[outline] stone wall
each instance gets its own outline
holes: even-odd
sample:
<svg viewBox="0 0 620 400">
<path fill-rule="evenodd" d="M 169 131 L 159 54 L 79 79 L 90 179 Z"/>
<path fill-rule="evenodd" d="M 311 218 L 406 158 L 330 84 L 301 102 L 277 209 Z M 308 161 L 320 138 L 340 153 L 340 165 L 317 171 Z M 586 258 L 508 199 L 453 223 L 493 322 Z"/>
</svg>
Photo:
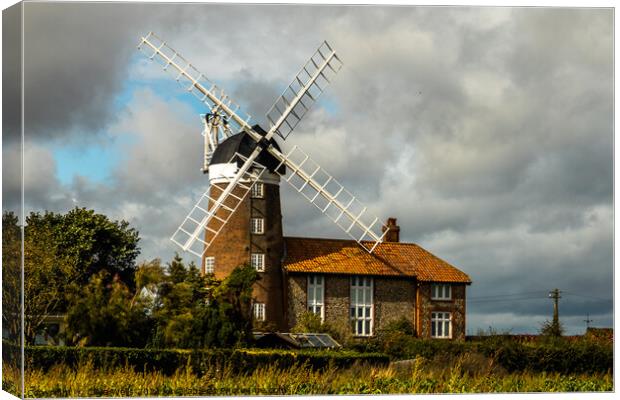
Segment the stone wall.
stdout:
<svg viewBox="0 0 620 400">
<path fill-rule="evenodd" d="M 287 306 L 287 331 L 288 331 L 297 324 L 299 317 L 306 311 L 307 303 L 307 294 L 306 296 L 307 280 L 306 275 L 300 274 L 286 274 L 286 278 Z"/>
<path fill-rule="evenodd" d="M 388 278 L 382 277 L 374 277 L 374 288 L 373 297 L 374 311 L 373 332 L 384 328 L 391 322 L 396 321 L 404 317 L 415 324 L 415 282 L 411 279 Z M 345 275 L 324 274 L 325 296 L 325 322 L 339 327 L 345 324 L 349 325 L 350 295 L 350 277 Z M 288 329 L 292 328 L 297 323 L 298 317 L 307 311 L 307 298 L 306 294 L 307 280 L 307 274 L 288 274 L 287 279 L 288 303 Z"/>
<path fill-rule="evenodd" d="M 398 321 L 404 317 L 415 325 L 415 282 L 412 278 L 405 279 L 380 277 L 374 279 L 374 299 L 375 331 L 382 329 L 392 322 Z"/>
</svg>

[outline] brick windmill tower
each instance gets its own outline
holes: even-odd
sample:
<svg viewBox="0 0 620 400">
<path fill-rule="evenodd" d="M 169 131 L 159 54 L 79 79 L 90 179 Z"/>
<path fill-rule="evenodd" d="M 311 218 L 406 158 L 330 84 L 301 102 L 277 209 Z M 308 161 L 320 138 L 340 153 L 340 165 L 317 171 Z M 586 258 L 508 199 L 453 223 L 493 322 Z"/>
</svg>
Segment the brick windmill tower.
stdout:
<svg viewBox="0 0 620 400">
<path fill-rule="evenodd" d="M 141 39 L 139 46 L 149 57 L 162 65 L 164 70 L 171 71 L 179 83 L 207 106 L 209 113 L 203 116 L 204 157 L 203 172 L 208 172 L 210 187 L 200 198 L 171 239 L 184 250 L 201 258 L 204 272 L 223 279 L 233 268 L 249 262 L 262 275 L 253 292 L 258 305 L 263 304 L 263 312 L 255 307 L 255 316 L 274 325 L 277 330 L 284 326 L 282 270 L 281 264 L 285 251 L 283 238 L 280 199 L 280 181 L 284 180 L 334 222 L 363 248 L 371 253 L 389 230 L 360 203 L 355 197 L 296 145 L 284 155 L 274 138 L 277 133 L 285 141 L 343 65 L 328 43 L 324 41 L 265 115 L 270 125 L 268 131 L 249 124 L 250 117 L 240 111 L 239 106 L 176 51 L 151 32 Z"/>
<path fill-rule="evenodd" d="M 254 288 L 253 295 L 257 305 L 265 304 L 269 306 L 257 311 L 263 315 L 258 318 L 269 322 L 276 328 L 282 330 L 284 326 L 283 289 L 281 265 L 284 253 L 281 206 L 280 201 L 280 176 L 286 174 L 286 168 L 267 152 L 262 152 L 255 161 L 265 168 L 256 168 L 250 171 L 252 178 L 238 184 L 231 194 L 243 199 L 237 206 L 227 223 L 216 236 L 216 232 L 221 222 L 214 218 L 205 231 L 205 242 L 211 243 L 202 257 L 202 273 L 214 273 L 216 278 L 223 279 L 235 268 L 240 265 L 249 264 L 259 272 L 260 278 Z M 237 168 L 237 154 L 246 157 L 253 151 L 257 144 L 247 133 L 239 133 L 228 138 L 218 145 L 213 153 L 209 166 L 210 198 L 217 198 L 226 188 L 233 176 L 231 172 Z M 218 216 L 224 219 L 228 210 L 221 208 Z M 256 124 L 253 129 L 262 135 L 267 134 Z M 236 202 L 234 197 L 229 197 L 228 206 L 234 206 Z M 273 141 L 274 146 L 279 150 L 279 146 Z M 248 194 L 246 187 L 251 187 Z"/>
</svg>

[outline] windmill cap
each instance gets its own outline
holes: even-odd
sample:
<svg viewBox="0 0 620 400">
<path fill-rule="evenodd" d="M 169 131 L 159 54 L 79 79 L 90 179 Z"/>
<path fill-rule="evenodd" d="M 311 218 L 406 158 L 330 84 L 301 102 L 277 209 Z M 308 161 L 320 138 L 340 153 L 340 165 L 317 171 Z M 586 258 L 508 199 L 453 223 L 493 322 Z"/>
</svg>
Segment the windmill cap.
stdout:
<svg viewBox="0 0 620 400">
<path fill-rule="evenodd" d="M 218 145 L 213 154 L 209 165 L 220 164 L 227 164 L 234 156 L 236 152 L 247 157 L 253 152 L 257 145 L 257 143 L 251 136 L 244 132 L 241 132 L 231 136 Z M 278 160 L 265 149 L 255 161 L 264 166 L 271 172 L 275 172 L 279 164 Z M 263 136 L 267 133 L 258 125 L 254 125 L 252 129 Z M 278 168 L 278 173 L 282 175 L 286 174 L 286 167 L 283 165 Z M 273 145 L 281 153 L 281 149 L 275 140 L 272 141 Z M 242 162 L 240 159 L 237 164 L 241 166 Z"/>
</svg>

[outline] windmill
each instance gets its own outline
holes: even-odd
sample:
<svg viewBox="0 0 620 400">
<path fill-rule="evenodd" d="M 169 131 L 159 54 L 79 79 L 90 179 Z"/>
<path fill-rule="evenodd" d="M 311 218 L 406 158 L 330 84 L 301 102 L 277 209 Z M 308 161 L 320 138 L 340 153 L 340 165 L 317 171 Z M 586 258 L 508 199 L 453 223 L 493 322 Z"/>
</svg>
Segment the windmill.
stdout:
<svg viewBox="0 0 620 400">
<path fill-rule="evenodd" d="M 245 155 L 236 152 L 225 165 L 234 167 L 217 173 L 226 177 L 226 182 L 215 195 L 210 189 L 204 193 L 170 239 L 184 250 L 202 257 L 260 177 L 264 174 L 267 168 L 258 161 L 266 154 L 279 164 L 272 169 L 353 239 L 371 254 L 388 230 L 377 218 L 372 216 L 360 201 L 297 146 L 293 146 L 286 154 L 280 151 L 274 137 L 276 133 L 283 141 L 287 139 L 312 105 L 324 91 L 330 82 L 342 67 L 342 62 L 326 41 L 321 44 L 266 114 L 270 129 L 265 131 L 249 123 L 250 119 L 229 96 L 158 36 L 151 32 L 142 38 L 138 46 L 149 58 L 161 64 L 163 69 L 170 72 L 179 84 L 205 104 L 209 112 L 202 115 L 204 144 L 203 172 L 208 172 L 210 160 L 220 143 L 231 137 L 233 132 L 244 132 L 255 142 L 252 152 Z M 285 169 L 291 172 L 285 177 Z"/>
</svg>

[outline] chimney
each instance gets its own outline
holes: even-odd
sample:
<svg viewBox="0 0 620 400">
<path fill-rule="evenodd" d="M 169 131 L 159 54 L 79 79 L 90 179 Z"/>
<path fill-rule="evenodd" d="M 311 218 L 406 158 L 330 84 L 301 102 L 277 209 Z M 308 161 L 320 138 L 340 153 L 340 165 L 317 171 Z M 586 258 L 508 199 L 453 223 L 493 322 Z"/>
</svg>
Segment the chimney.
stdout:
<svg viewBox="0 0 620 400">
<path fill-rule="evenodd" d="M 389 217 L 385 226 L 381 229 L 384 233 L 388 228 L 389 230 L 387 233 L 384 237 L 384 241 L 387 242 L 399 242 L 400 228 L 396 223 L 397 219 L 392 217 Z"/>
</svg>

